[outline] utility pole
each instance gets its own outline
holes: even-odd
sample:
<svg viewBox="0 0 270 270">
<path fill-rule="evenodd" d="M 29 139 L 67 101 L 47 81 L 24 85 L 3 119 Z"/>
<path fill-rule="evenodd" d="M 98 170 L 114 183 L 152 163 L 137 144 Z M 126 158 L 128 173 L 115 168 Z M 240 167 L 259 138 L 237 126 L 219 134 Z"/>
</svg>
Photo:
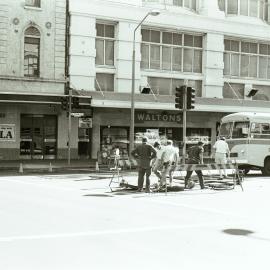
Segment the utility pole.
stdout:
<svg viewBox="0 0 270 270">
<path fill-rule="evenodd" d="M 182 164 L 185 164 L 186 152 L 186 124 L 187 120 L 186 122 L 187 106 L 187 85 L 185 84 L 186 85 L 182 88 L 184 89 L 183 94 L 183 153 Z"/>
<path fill-rule="evenodd" d="M 69 93 L 68 100 L 69 100 L 68 105 L 68 165 L 70 165 L 71 148 L 70 141 L 71 143 L 71 112 L 72 106 L 71 108 L 72 104 L 71 105 L 72 101 L 72 89 L 69 89 Z"/>
</svg>

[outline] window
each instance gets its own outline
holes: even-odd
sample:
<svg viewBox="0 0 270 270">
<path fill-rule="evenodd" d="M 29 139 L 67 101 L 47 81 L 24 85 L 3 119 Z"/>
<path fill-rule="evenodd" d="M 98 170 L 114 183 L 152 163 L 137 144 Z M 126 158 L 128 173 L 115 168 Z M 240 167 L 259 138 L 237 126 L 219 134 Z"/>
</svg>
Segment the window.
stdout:
<svg viewBox="0 0 270 270">
<path fill-rule="evenodd" d="M 97 23 L 96 26 L 97 35 L 96 40 L 96 65 L 102 65 L 113 66 L 114 64 L 114 42 L 115 40 L 114 25 L 105 24 L 101 24 Z"/>
<path fill-rule="evenodd" d="M 246 138 L 248 137 L 249 123 L 250 122 L 235 122 L 233 127 L 232 138 Z"/>
<path fill-rule="evenodd" d="M 238 84 L 225 82 L 223 88 L 223 98 L 236 99 L 244 99 L 244 84 Z"/>
<path fill-rule="evenodd" d="M 112 74 L 101 73 L 97 73 L 96 76 L 95 87 L 96 91 L 114 91 L 114 75 Z"/>
<path fill-rule="evenodd" d="M 257 100 L 270 101 L 270 86 L 264 85 L 253 85 L 252 87 L 259 90 L 252 98 L 252 100 Z"/>
<path fill-rule="evenodd" d="M 202 36 L 195 36 L 195 35 L 152 30 L 148 29 L 142 29 L 141 60 L 141 68 L 146 69 L 157 69 L 162 70 L 183 72 L 196 73 L 202 73 Z"/>
<path fill-rule="evenodd" d="M 173 1 L 172 5 L 175 6 L 185 7 L 193 10 L 196 11 L 196 0 L 173 0 Z"/>
<path fill-rule="evenodd" d="M 33 77 L 39 77 L 40 73 L 39 67 L 40 65 L 40 34 L 37 28 L 33 27 L 29 27 L 25 32 L 24 43 L 24 76 Z"/>
<path fill-rule="evenodd" d="M 222 136 L 224 136 L 226 138 L 230 138 L 231 134 L 232 123 L 228 122 L 230 123 L 225 123 L 221 124 L 219 131 L 219 135 Z"/>
<path fill-rule="evenodd" d="M 220 10 L 225 11 L 226 14 L 231 15 L 237 15 L 254 17 L 258 17 L 262 19 L 267 21 L 268 19 L 268 0 L 218 0 L 218 2 Z"/>
<path fill-rule="evenodd" d="M 175 91 L 175 88 L 184 84 L 184 80 L 182 79 L 161 78 L 158 77 L 148 77 L 148 83 L 150 86 L 153 92 L 157 95 L 174 95 Z M 198 80 L 188 80 L 188 86 L 189 86 L 193 87 L 196 91 L 196 96 L 201 98 L 202 82 Z"/>
<path fill-rule="evenodd" d="M 40 0 L 25 0 L 25 5 L 27 6 L 36 7 L 40 8 L 41 7 L 40 3 L 41 5 L 40 1 L 41 2 Z"/>
<path fill-rule="evenodd" d="M 239 77 L 246 77 L 255 78 L 270 79 L 270 45 L 268 44 L 258 43 L 245 41 L 225 40 L 224 42 L 225 46 L 224 59 L 224 75 L 227 75 Z"/>
</svg>

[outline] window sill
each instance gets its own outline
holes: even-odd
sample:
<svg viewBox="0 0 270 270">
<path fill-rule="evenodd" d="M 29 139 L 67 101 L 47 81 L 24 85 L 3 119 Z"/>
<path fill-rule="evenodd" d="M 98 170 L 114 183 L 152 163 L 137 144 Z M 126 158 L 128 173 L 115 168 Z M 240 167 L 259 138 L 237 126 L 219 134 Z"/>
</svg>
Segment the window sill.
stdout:
<svg viewBox="0 0 270 270">
<path fill-rule="evenodd" d="M 39 7 L 29 6 L 25 5 L 24 8 L 24 9 L 29 10 L 41 11 L 43 10 Z"/>
</svg>

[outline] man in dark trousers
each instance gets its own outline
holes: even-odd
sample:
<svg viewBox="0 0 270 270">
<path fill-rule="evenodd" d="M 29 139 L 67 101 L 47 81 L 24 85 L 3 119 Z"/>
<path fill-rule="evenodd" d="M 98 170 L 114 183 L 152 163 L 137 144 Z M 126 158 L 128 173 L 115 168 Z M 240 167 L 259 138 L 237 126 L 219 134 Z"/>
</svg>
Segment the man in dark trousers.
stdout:
<svg viewBox="0 0 270 270">
<path fill-rule="evenodd" d="M 187 164 L 203 164 L 203 155 L 204 149 L 203 147 L 204 143 L 200 141 L 199 141 L 197 145 L 191 147 L 188 151 L 188 156 Z M 190 183 L 190 178 L 193 172 L 194 171 L 188 170 L 185 179 L 185 188 L 189 188 L 189 189 L 194 187 L 194 183 L 193 186 L 191 181 Z M 201 170 L 195 170 L 195 171 L 198 176 L 200 184 L 201 189 L 204 189 L 204 182 L 203 175 Z"/>
<path fill-rule="evenodd" d="M 144 175 L 146 175 L 146 192 L 150 192 L 150 182 L 151 168 L 150 164 L 152 159 L 156 157 L 156 150 L 149 144 L 146 142 L 148 141 L 146 137 L 142 137 L 142 144 L 138 145 L 131 153 L 131 154 L 138 162 L 138 191 L 141 192 L 143 191 Z"/>
</svg>

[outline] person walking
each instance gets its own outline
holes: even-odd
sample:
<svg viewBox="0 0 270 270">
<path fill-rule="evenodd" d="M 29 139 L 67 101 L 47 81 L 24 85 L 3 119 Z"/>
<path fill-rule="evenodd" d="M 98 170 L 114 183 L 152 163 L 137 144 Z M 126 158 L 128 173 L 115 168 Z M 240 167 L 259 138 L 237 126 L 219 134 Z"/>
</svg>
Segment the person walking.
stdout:
<svg viewBox="0 0 270 270">
<path fill-rule="evenodd" d="M 153 163 L 153 172 L 157 177 L 159 182 L 161 181 L 161 177 L 162 163 L 161 157 L 163 152 L 163 147 L 159 141 L 156 141 L 153 146 L 156 150 L 156 158 Z"/>
<path fill-rule="evenodd" d="M 203 145 L 205 144 L 201 141 L 199 141 L 197 145 L 191 147 L 188 151 L 188 157 L 187 164 L 203 164 L 203 154 L 204 150 Z M 185 188 L 189 188 L 189 189 L 194 187 L 190 181 L 190 178 L 193 172 L 193 170 L 187 170 L 187 173 L 185 179 Z M 195 171 L 198 176 L 201 189 L 205 189 L 203 175 L 201 170 L 195 170 Z"/>
<path fill-rule="evenodd" d="M 173 174 L 177 167 L 179 160 L 179 148 L 176 146 L 174 146 L 175 153 L 174 153 L 172 157 L 172 161 L 169 171 L 170 186 L 172 186 Z"/>
<path fill-rule="evenodd" d="M 138 165 L 138 191 L 141 192 L 143 191 L 144 177 L 146 174 L 146 187 L 145 191 L 150 193 L 150 182 L 151 168 L 150 164 L 152 159 L 156 157 L 156 151 L 153 146 L 147 143 L 148 141 L 147 137 L 143 137 L 142 139 L 142 143 L 137 146 L 131 153 L 132 156 L 136 159 L 137 159 Z"/>
<path fill-rule="evenodd" d="M 215 163 L 219 164 L 220 166 L 219 173 L 220 175 L 219 180 L 221 180 L 223 179 L 222 170 L 223 170 L 224 176 L 225 178 L 229 177 L 227 175 L 226 168 L 225 170 L 224 166 L 227 162 L 227 154 L 229 158 L 230 152 L 229 147 L 225 139 L 225 137 L 220 137 L 215 143 L 213 147 L 215 151 Z M 223 165 L 223 169 L 220 168 L 222 168 Z"/>
</svg>

